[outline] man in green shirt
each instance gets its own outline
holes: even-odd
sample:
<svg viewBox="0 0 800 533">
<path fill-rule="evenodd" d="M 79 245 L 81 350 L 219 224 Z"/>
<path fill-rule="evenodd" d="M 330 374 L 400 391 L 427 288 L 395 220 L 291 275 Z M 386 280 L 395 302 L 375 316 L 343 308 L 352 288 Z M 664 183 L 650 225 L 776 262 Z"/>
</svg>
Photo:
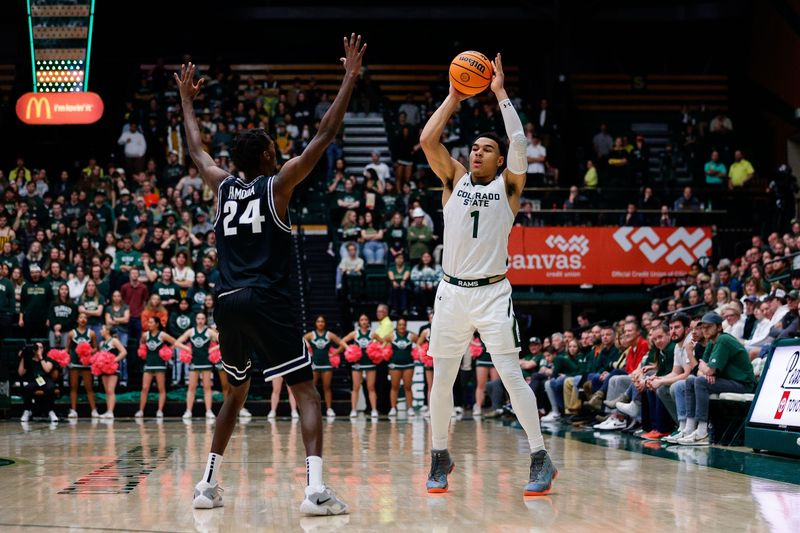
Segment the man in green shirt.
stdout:
<svg viewBox="0 0 800 533">
<path fill-rule="evenodd" d="M 533 374 L 539 371 L 541 362 L 544 358 L 542 351 L 542 343 L 540 337 L 531 337 L 529 340 L 528 351 L 519 360 L 524 379 L 529 383 Z"/>
<path fill-rule="evenodd" d="M 19 320 L 19 327 L 24 329 L 26 338 L 47 338 L 47 328 L 46 324 L 52 299 L 52 294 L 50 283 L 42 277 L 41 268 L 33 263 L 30 267 L 31 281 L 27 281 L 23 284 L 21 294 L 21 312 Z"/>
<path fill-rule="evenodd" d="M 723 184 L 725 179 L 727 176 L 725 165 L 719 161 L 719 153 L 716 149 L 711 152 L 711 159 L 704 165 L 705 180 L 707 185 L 718 186 Z"/>
<path fill-rule="evenodd" d="M 114 266 L 117 271 L 127 273 L 134 268 L 138 268 L 142 266 L 140 252 L 132 248 L 132 238 L 127 234 L 124 239 L 122 248 L 116 251 Z"/>
<path fill-rule="evenodd" d="M 697 376 L 689 376 L 686 381 L 685 395 L 687 416 L 684 432 L 686 436 L 678 439 L 677 443 L 683 445 L 709 445 L 708 421 L 709 395 L 725 392 L 744 393 L 753 392 L 756 383 L 750 359 L 746 350 L 732 335 L 722 332 L 723 319 L 719 314 L 711 312 L 704 315 L 701 321 L 703 334 L 708 342 L 702 359 L 699 363 Z"/>
<path fill-rule="evenodd" d="M 555 356 L 549 380 L 545 384 L 545 391 L 549 399 L 552 409 L 550 413 L 541 419 L 541 423 L 547 423 L 556 422 L 560 419 L 562 410 L 564 409 L 563 400 L 563 386 L 564 382 L 568 377 L 576 375 L 578 367 L 574 361 L 568 356 L 559 354 Z"/>
<path fill-rule="evenodd" d="M 412 213 L 413 223 L 409 226 L 408 231 L 409 258 L 414 264 L 426 252 L 430 252 L 429 244 L 433 239 L 432 229 L 425 224 L 424 211 L 420 208 L 415 208 Z"/>
<path fill-rule="evenodd" d="M 753 178 L 754 174 L 754 169 L 752 165 L 748 160 L 744 159 L 743 154 L 741 150 L 736 150 L 734 156 L 735 162 L 731 164 L 728 175 L 729 179 L 729 188 L 742 188 L 746 182 Z"/>
</svg>

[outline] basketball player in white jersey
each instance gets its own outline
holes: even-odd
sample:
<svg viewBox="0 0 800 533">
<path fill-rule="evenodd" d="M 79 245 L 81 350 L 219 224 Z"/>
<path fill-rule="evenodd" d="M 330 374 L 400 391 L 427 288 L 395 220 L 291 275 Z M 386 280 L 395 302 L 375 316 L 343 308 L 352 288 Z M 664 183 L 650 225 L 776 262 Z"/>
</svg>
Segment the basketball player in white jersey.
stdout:
<svg viewBox="0 0 800 533">
<path fill-rule="evenodd" d="M 509 394 L 516 414 L 528 437 L 531 450 L 530 476 L 523 495 L 534 496 L 549 493 L 557 471 L 544 448 L 535 396 L 524 380 L 518 361 L 521 344 L 511 298 L 512 288 L 506 277 L 509 234 L 519 206 L 527 171 L 526 140 L 521 121 L 506 93 L 500 53 L 494 62 L 494 74 L 491 89 L 498 99 L 510 144 L 506 158 L 504 142 L 494 133 L 481 134 L 473 142 L 469 158 L 469 170 L 453 158 L 440 141 L 445 126 L 462 101 L 469 97 L 451 88 L 447 98 L 426 124 L 421 135 L 421 144 L 431 168 L 443 182 L 444 238 L 443 267 L 445 275 L 437 290 L 430 340 L 429 352 L 434 359 L 434 376 L 431 398 L 432 461 L 427 486 L 428 493 L 446 492 L 448 488 L 447 476 L 455 467 L 448 450 L 448 432 L 453 404 L 453 385 L 459 370 L 461 359 L 471 340 L 474 330 L 478 331 Z"/>
</svg>

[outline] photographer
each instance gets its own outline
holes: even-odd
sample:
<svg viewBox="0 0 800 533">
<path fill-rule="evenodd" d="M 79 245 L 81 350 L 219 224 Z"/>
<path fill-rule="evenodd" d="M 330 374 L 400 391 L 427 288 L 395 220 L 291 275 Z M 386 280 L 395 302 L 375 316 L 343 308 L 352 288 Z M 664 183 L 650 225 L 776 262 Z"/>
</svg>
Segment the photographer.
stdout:
<svg viewBox="0 0 800 533">
<path fill-rule="evenodd" d="M 32 414 L 34 397 L 38 404 L 42 407 L 42 411 L 47 410 L 51 423 L 58 423 L 58 418 L 53 410 L 55 384 L 50 375 L 54 366 L 52 361 L 44 355 L 44 347 L 42 343 L 28 344 L 20 351 L 19 356 L 18 374 L 23 381 L 27 381 L 22 390 L 24 401 L 24 410 L 21 418 L 21 422 L 28 422 Z"/>
</svg>

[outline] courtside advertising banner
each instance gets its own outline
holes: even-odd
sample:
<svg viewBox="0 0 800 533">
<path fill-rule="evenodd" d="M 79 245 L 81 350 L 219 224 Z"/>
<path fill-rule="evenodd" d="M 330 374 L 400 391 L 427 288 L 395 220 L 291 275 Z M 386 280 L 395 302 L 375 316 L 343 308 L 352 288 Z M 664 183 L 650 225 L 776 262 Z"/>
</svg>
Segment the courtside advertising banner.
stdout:
<svg viewBox="0 0 800 533">
<path fill-rule="evenodd" d="M 762 384 L 749 422 L 784 427 L 800 427 L 800 346 L 780 346 L 775 348 L 765 375 L 761 376 Z"/>
<path fill-rule="evenodd" d="M 690 266 L 700 258 L 711 254 L 712 244 L 711 228 L 705 227 L 664 228 L 652 227 L 513 227 L 509 241 L 509 279 L 513 285 L 576 285 L 585 284 L 608 285 L 624 285 L 659 284 L 663 277 L 686 275 Z"/>
</svg>

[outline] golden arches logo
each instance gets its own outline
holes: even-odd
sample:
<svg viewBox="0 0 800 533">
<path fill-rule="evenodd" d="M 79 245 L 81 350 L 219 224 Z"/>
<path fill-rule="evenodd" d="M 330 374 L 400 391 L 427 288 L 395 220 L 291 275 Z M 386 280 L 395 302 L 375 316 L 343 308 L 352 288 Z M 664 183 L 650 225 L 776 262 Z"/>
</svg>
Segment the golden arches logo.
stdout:
<svg viewBox="0 0 800 533">
<path fill-rule="evenodd" d="M 45 115 L 46 119 L 52 119 L 51 110 L 49 100 L 45 97 L 33 97 L 29 99 L 26 108 L 26 119 L 30 120 L 31 116 L 31 110 L 32 106 L 35 106 L 36 114 L 36 118 L 41 118 L 42 114 L 42 106 L 45 110 Z"/>
</svg>

